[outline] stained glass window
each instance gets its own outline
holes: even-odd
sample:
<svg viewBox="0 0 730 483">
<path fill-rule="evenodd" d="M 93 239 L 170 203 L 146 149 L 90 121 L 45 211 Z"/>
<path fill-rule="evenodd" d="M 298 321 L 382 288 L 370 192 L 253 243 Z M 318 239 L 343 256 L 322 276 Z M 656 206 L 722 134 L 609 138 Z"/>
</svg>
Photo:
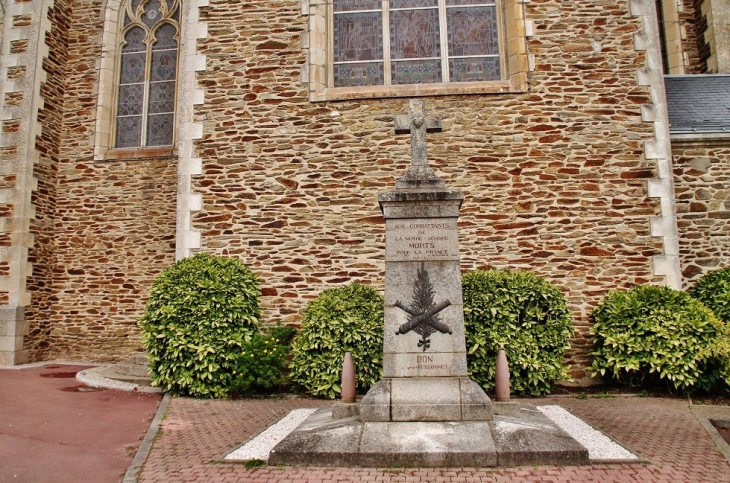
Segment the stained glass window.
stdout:
<svg viewBox="0 0 730 483">
<path fill-rule="evenodd" d="M 500 43 L 496 0 L 333 0 L 333 75 L 335 87 L 455 82 L 492 81 L 501 79 Z"/>
<path fill-rule="evenodd" d="M 167 146 L 173 143 L 178 55 L 180 0 L 127 0 L 124 5 L 124 18 L 117 94 L 115 144 L 116 148 Z"/>
</svg>

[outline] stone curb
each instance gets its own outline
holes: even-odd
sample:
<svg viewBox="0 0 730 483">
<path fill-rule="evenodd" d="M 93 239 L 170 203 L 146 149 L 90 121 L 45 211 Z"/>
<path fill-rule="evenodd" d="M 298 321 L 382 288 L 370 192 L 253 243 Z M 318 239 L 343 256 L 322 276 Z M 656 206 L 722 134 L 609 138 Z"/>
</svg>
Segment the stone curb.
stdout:
<svg viewBox="0 0 730 483">
<path fill-rule="evenodd" d="M 98 374 L 110 366 L 100 366 L 84 370 L 77 373 L 76 378 L 79 382 L 91 387 L 132 391 L 147 393 L 162 393 L 161 388 L 139 385 L 112 379 L 104 377 Z"/>
<path fill-rule="evenodd" d="M 164 419 L 171 397 L 169 393 L 166 393 L 161 401 L 154 418 L 142 442 L 138 448 L 132 461 L 126 472 L 122 483 L 137 483 L 140 472 L 150 453 L 152 446 L 160 428 L 161 424 Z"/>
<path fill-rule="evenodd" d="M 720 452 L 730 464 L 730 446 L 719 433 L 709 419 L 703 415 L 699 414 L 699 411 L 695 409 L 695 405 L 690 402 L 689 407 L 691 412 L 695 416 L 712 440 Z"/>
<path fill-rule="evenodd" d="M 0 369 L 20 370 L 24 369 L 41 367 L 48 365 L 63 365 L 86 366 L 98 366 L 98 363 L 82 361 L 49 360 L 51 361 L 44 361 L 32 363 L 23 364 L 19 365 L 0 365 Z"/>
</svg>

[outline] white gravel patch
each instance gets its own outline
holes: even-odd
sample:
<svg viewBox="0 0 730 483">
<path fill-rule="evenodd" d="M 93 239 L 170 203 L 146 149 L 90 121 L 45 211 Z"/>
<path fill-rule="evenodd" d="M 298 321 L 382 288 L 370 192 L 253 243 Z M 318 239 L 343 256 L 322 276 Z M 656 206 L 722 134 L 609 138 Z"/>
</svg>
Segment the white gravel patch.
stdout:
<svg viewBox="0 0 730 483">
<path fill-rule="evenodd" d="M 270 451 L 291 432 L 313 413 L 317 410 L 316 409 L 307 408 L 292 410 L 283 418 L 273 425 L 269 427 L 257 436 L 239 448 L 225 456 L 225 460 L 252 460 L 256 459 L 266 461 L 268 460 Z"/>
<path fill-rule="evenodd" d="M 638 460 L 638 457 L 613 441 L 602 433 L 596 430 L 580 419 L 561 407 L 556 405 L 538 406 L 537 409 L 565 431 L 587 449 L 589 453 L 589 460 L 596 461 Z"/>
</svg>

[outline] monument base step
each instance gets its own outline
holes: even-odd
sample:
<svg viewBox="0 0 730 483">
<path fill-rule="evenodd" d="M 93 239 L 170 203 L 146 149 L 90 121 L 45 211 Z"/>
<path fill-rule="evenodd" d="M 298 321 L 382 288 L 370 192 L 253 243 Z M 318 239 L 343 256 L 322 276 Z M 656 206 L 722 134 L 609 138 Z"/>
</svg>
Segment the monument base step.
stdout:
<svg viewBox="0 0 730 483">
<path fill-rule="evenodd" d="M 397 466 L 414 467 L 481 467 L 531 465 L 583 465 L 589 463 L 587 450 L 530 404 L 510 404 L 504 416 L 499 412 L 500 404 L 495 404 L 495 414 L 492 421 L 422 422 L 363 422 L 357 416 L 340 419 L 332 419 L 332 409 L 322 409 L 315 412 L 272 450 L 268 460 L 269 465 L 377 467 Z"/>
<path fill-rule="evenodd" d="M 488 396 L 478 384 L 467 377 L 420 377 L 418 378 L 383 378 L 370 389 L 360 404 L 360 419 L 369 422 L 420 422 L 467 421 L 492 421 L 492 404 Z"/>
</svg>

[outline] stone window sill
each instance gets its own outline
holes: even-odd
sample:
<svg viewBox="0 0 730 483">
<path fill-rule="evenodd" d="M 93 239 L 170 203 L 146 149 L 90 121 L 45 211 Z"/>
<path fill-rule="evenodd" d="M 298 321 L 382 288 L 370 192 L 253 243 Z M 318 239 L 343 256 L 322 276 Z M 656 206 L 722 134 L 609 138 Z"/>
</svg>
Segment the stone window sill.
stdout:
<svg viewBox="0 0 730 483">
<path fill-rule="evenodd" d="M 492 82 L 471 82 L 403 85 L 352 87 L 327 88 L 315 90 L 310 93 L 310 100 L 314 102 L 319 101 L 328 101 L 362 99 L 431 96 L 476 94 L 495 93 L 493 94 L 526 92 L 528 86 L 524 85 L 515 86 L 511 81 L 494 81 Z"/>
<path fill-rule="evenodd" d="M 175 146 L 169 145 L 171 146 L 161 146 L 138 148 L 115 148 L 107 151 L 104 157 L 104 161 L 122 161 L 166 158 L 172 158 L 177 156 L 177 150 Z"/>
</svg>

